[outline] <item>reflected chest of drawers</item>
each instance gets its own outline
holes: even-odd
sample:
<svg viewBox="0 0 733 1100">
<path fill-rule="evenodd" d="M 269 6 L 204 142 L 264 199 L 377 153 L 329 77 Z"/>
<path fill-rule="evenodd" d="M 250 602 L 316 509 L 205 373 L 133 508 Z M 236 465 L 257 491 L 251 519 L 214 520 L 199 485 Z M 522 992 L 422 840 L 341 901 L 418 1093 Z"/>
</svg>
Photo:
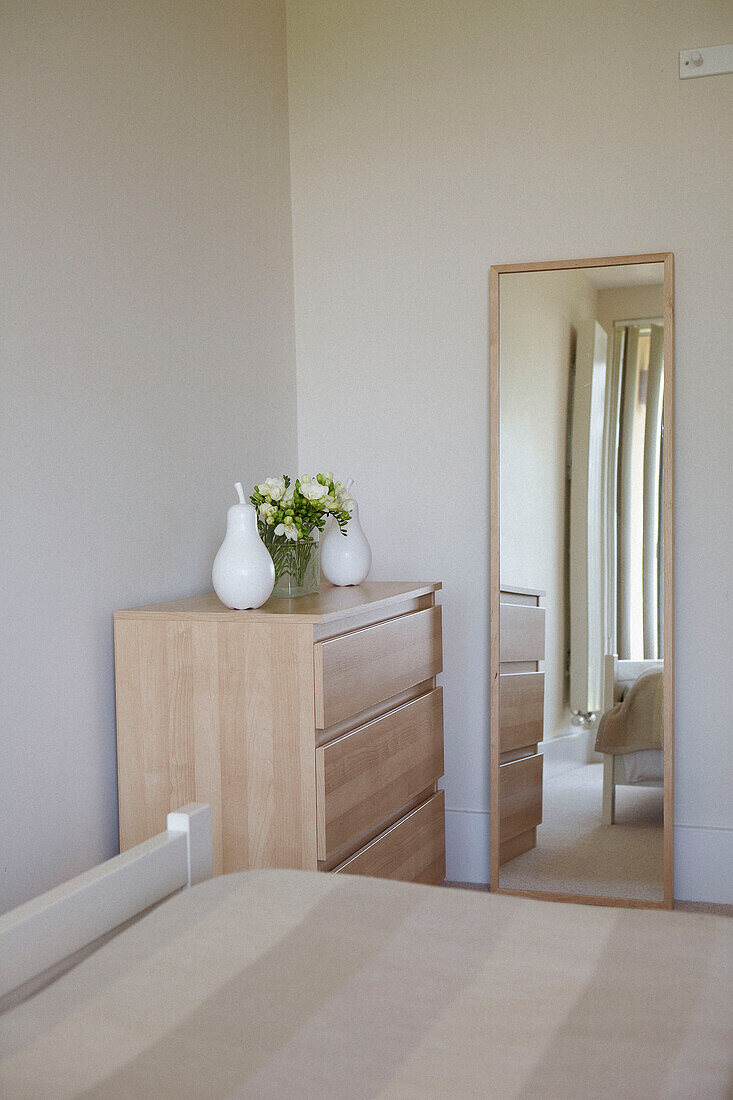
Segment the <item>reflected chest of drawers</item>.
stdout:
<svg viewBox="0 0 733 1100">
<path fill-rule="evenodd" d="M 190 801 L 209 802 L 212 808 L 214 872 L 225 873 L 254 868 L 282 867 L 352 873 L 427 883 L 440 883 L 445 876 L 444 797 L 436 782 L 443 773 L 442 691 L 434 679 L 442 670 L 441 607 L 434 603 L 439 583 L 368 582 L 352 589 L 322 586 L 320 594 L 291 600 L 272 600 L 256 611 L 230 611 L 213 595 L 115 612 L 115 646 L 120 847 L 122 851 L 158 833 L 168 811 Z"/>
<path fill-rule="evenodd" d="M 536 846 L 536 831 L 542 820 L 543 759 L 537 748 L 543 739 L 544 673 L 538 668 L 545 655 L 545 611 L 540 605 L 544 591 L 514 588 L 502 585 L 500 593 L 500 677 L 499 744 L 500 865 Z"/>
</svg>

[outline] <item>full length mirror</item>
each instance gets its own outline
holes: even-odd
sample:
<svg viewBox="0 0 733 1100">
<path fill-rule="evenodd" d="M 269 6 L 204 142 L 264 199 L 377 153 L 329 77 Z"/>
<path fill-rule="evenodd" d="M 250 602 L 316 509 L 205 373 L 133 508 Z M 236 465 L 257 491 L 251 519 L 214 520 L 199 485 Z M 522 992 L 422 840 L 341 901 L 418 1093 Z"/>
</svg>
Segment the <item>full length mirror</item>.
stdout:
<svg viewBox="0 0 733 1100">
<path fill-rule="evenodd" d="M 544 264 L 509 265 L 491 270 L 492 472 L 492 690 L 491 757 L 492 889 L 643 905 L 672 905 L 672 641 L 671 603 L 672 254 Z"/>
</svg>

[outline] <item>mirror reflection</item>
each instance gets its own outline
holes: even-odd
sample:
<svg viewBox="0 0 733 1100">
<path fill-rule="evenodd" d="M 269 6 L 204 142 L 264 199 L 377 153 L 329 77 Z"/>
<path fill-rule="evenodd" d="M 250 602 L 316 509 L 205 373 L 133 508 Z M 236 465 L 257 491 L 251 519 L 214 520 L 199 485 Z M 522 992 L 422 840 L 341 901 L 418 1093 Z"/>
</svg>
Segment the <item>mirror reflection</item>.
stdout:
<svg viewBox="0 0 733 1100">
<path fill-rule="evenodd" d="M 663 897 L 663 651 L 664 291 L 662 262 L 503 274 L 499 275 L 500 515 L 500 884 L 501 888 L 661 901 Z"/>
</svg>

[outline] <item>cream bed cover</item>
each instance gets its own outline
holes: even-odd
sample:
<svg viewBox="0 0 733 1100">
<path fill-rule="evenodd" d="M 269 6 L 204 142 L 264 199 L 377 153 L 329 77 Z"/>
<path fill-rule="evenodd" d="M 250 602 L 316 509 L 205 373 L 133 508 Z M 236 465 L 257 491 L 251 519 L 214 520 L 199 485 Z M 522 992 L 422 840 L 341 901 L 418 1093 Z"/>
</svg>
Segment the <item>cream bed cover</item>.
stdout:
<svg viewBox="0 0 733 1100">
<path fill-rule="evenodd" d="M 24 1003 L 0 1016 L 0 1094 L 5 1100 L 72 1097 L 143 1098 L 321 1097 L 725 1097 L 733 1077 L 733 922 L 723 917 L 570 905 L 329 874 L 265 870 L 217 878 L 169 900 Z"/>
<path fill-rule="evenodd" d="M 643 750 L 661 749 L 663 745 L 663 668 L 650 668 L 639 676 L 624 693 L 623 699 L 603 714 L 600 720 L 594 749 L 600 753 L 620 754 Z"/>
</svg>

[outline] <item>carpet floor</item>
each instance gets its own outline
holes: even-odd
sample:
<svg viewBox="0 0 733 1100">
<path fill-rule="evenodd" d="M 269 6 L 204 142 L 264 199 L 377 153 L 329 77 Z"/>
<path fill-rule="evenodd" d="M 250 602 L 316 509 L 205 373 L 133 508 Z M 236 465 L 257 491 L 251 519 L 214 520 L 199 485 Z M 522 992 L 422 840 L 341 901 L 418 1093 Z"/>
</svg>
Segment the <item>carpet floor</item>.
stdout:
<svg viewBox="0 0 733 1100">
<path fill-rule="evenodd" d="M 588 764 L 545 781 L 543 795 L 543 821 L 537 832 L 537 847 L 504 864 L 499 872 L 501 888 L 651 900 L 663 900 L 662 788 L 616 787 L 616 824 L 605 827 L 601 822 L 603 764 Z"/>
</svg>

